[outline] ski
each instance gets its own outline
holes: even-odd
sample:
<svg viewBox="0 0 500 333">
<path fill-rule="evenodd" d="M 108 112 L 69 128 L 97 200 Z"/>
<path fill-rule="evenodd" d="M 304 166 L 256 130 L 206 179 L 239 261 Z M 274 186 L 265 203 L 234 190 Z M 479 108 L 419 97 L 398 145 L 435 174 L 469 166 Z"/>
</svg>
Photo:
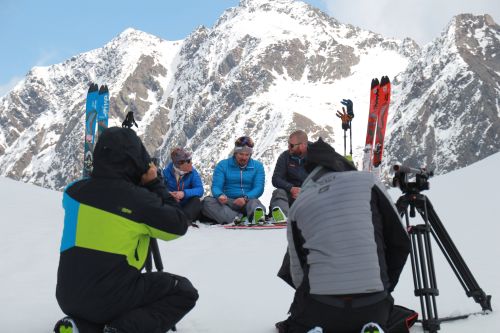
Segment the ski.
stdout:
<svg viewBox="0 0 500 333">
<path fill-rule="evenodd" d="M 259 224 L 239 225 L 224 225 L 222 226 L 226 229 L 239 230 L 259 230 L 280 229 L 286 229 L 287 225 L 286 223 L 278 223 L 276 224 Z"/>
<path fill-rule="evenodd" d="M 83 177 L 89 177 L 91 173 L 92 169 L 93 161 L 93 153 L 95 138 L 95 130 L 97 119 L 97 110 L 98 88 L 98 84 L 91 83 L 88 90 L 86 101 L 85 121 L 84 154 Z"/>
<path fill-rule="evenodd" d="M 391 88 L 390 81 L 388 76 L 382 76 L 381 81 L 376 78 L 372 79 L 370 91 L 370 104 L 365 145 L 363 152 L 363 158 L 362 163 L 364 171 L 370 171 L 380 176 L 380 166 L 382 159 L 384 144 L 384 140 L 387 122 L 390 100 Z"/>
<path fill-rule="evenodd" d="M 381 79 L 380 85 L 378 91 L 378 105 L 376 134 L 375 141 L 375 145 L 373 150 L 372 167 L 377 169 L 381 164 L 384 145 L 384 140 L 389 109 L 391 88 L 389 77 L 384 75 Z"/>
<path fill-rule="evenodd" d="M 107 85 L 102 85 L 99 90 L 97 102 L 97 123 L 98 129 L 97 127 L 98 139 L 101 134 L 108 126 L 109 103 L 109 91 Z"/>
<path fill-rule="evenodd" d="M 379 89 L 379 82 L 377 78 L 372 79 L 370 91 L 370 100 L 369 111 L 365 144 L 364 151 L 363 149 L 362 170 L 365 171 L 370 171 L 372 163 L 372 154 L 373 144 L 378 116 L 377 112 L 379 99 L 378 93 Z"/>
</svg>

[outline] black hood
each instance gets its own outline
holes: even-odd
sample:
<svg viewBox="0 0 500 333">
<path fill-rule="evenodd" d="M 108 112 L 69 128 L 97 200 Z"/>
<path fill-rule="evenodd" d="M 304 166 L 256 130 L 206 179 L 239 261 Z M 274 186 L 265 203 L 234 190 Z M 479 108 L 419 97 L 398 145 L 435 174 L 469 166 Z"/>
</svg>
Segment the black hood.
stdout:
<svg viewBox="0 0 500 333">
<path fill-rule="evenodd" d="M 309 174 L 313 169 L 319 165 L 336 172 L 357 170 L 353 164 L 334 150 L 335 149 L 325 142 L 320 138 L 315 142 L 309 144 L 307 150 L 307 156 L 305 168 Z"/>
<path fill-rule="evenodd" d="M 135 184 L 139 184 L 142 175 L 148 170 L 151 160 L 150 156 L 139 138 L 133 130 L 126 128 L 112 127 L 105 130 L 99 138 L 95 147 L 93 155 L 93 165 L 92 178 L 122 178 L 132 182 Z"/>
</svg>

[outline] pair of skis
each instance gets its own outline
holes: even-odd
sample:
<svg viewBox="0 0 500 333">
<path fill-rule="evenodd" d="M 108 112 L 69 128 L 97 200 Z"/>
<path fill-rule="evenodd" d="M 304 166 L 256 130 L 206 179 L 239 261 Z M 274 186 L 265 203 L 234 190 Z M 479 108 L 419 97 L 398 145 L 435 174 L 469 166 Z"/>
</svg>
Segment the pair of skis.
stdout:
<svg viewBox="0 0 500 333">
<path fill-rule="evenodd" d="M 241 225 L 237 225 L 231 224 L 222 226 L 226 229 L 241 230 L 247 229 L 245 230 L 258 230 L 279 229 L 286 229 L 287 225 L 286 221 L 285 223 L 273 223 L 255 224 Z"/>
<path fill-rule="evenodd" d="M 85 131 L 84 154 L 83 177 L 89 177 L 92 171 L 93 165 L 93 152 L 96 139 L 96 126 L 97 128 L 97 137 L 99 137 L 104 130 L 108 127 L 109 101 L 109 91 L 107 85 L 101 85 L 100 89 L 96 83 L 90 83 L 86 100 Z"/>
<path fill-rule="evenodd" d="M 384 141 L 390 101 L 391 87 L 388 76 L 383 76 L 380 81 L 376 78 L 372 80 L 370 92 L 370 106 L 368 119 L 367 132 L 362 163 L 364 171 L 371 171 L 379 175 L 380 173 L 380 166 L 382 159 L 384 145 Z"/>
</svg>

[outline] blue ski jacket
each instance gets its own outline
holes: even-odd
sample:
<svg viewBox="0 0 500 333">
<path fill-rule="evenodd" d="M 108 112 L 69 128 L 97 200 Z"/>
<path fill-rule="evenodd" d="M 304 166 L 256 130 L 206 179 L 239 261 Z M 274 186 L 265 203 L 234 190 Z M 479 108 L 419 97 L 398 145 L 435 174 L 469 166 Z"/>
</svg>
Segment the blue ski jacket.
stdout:
<svg viewBox="0 0 500 333">
<path fill-rule="evenodd" d="M 182 206 L 186 204 L 188 200 L 192 197 L 202 197 L 204 192 L 203 183 L 199 174 L 195 168 L 193 167 L 192 171 L 184 175 L 177 181 L 172 161 L 167 166 L 163 171 L 164 181 L 167 187 L 169 192 L 176 191 L 184 191 L 184 198 L 178 203 Z"/>
<path fill-rule="evenodd" d="M 254 199 L 258 198 L 263 194 L 265 181 L 265 171 L 262 163 L 253 159 L 250 159 L 246 167 L 242 168 L 238 165 L 234 157 L 232 157 L 221 161 L 217 164 L 213 174 L 212 185 L 212 195 L 216 198 L 223 194 L 230 198 L 246 197 L 249 199 Z"/>
</svg>

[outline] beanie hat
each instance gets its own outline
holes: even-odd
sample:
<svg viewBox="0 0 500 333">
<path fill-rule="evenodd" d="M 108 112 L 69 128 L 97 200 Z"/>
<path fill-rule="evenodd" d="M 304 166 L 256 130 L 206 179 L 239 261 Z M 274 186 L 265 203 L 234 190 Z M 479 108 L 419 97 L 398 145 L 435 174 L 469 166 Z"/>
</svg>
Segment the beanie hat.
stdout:
<svg viewBox="0 0 500 333">
<path fill-rule="evenodd" d="M 184 161 L 191 160 L 191 158 L 192 154 L 184 149 L 180 147 L 175 147 L 171 152 L 171 157 L 172 161 L 175 166 L 179 166 L 181 161 Z"/>
</svg>

